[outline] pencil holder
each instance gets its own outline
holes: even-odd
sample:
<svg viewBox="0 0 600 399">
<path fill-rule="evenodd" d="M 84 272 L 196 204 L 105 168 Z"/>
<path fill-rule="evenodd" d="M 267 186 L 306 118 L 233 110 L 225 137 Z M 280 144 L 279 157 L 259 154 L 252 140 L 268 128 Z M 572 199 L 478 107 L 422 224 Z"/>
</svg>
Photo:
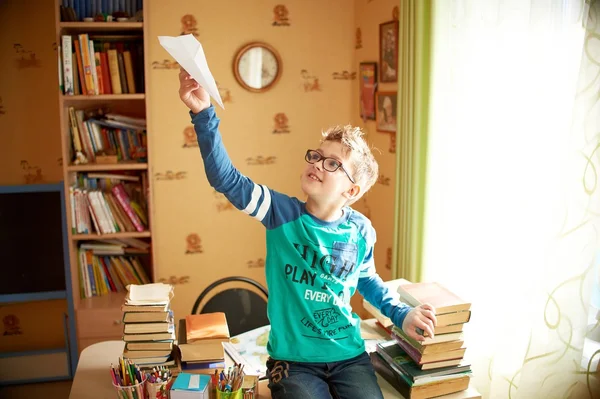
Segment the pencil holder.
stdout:
<svg viewBox="0 0 600 399">
<path fill-rule="evenodd" d="M 148 399 L 144 386 L 146 380 L 144 379 L 143 381 L 137 384 L 133 385 L 116 385 L 113 381 L 113 386 L 115 387 L 117 396 L 118 399 Z"/>
<path fill-rule="evenodd" d="M 258 387 L 259 377 L 251 375 L 245 375 L 243 381 L 241 388 L 243 394 L 242 399 L 258 399 Z"/>
<path fill-rule="evenodd" d="M 170 388 L 174 381 L 172 377 L 169 377 L 166 381 L 153 383 L 147 380 L 146 385 L 146 389 L 147 395 L 149 399 L 170 399 Z"/>
<path fill-rule="evenodd" d="M 224 392 L 217 389 L 216 392 L 216 399 L 243 399 L 243 397 L 242 388 L 239 389 L 233 392 Z"/>
</svg>

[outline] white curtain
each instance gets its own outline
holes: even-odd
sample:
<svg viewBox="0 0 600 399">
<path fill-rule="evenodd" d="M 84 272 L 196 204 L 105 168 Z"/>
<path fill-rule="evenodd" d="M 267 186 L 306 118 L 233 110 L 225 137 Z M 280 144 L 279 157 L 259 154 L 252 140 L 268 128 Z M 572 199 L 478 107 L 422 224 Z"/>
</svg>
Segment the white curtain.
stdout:
<svg viewBox="0 0 600 399">
<path fill-rule="evenodd" d="M 594 259 L 598 252 L 600 225 L 600 190 L 597 177 L 600 172 L 600 106 L 598 100 L 600 85 L 600 33 L 596 1 L 588 18 L 589 5 L 583 1 L 519 0 L 436 0 L 433 7 L 432 66 L 424 241 L 423 281 L 441 281 L 472 302 L 472 318 L 465 328 L 467 357 L 473 364 L 474 384 L 486 398 L 598 398 L 599 379 L 591 379 L 581 355 L 588 330 Z"/>
</svg>

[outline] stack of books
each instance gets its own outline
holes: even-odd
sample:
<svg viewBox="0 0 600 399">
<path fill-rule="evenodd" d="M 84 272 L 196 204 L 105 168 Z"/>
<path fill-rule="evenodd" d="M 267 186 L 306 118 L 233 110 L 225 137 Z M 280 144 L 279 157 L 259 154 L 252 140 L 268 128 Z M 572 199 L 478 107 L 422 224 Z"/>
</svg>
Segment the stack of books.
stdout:
<svg viewBox="0 0 600 399">
<path fill-rule="evenodd" d="M 179 320 L 178 327 L 178 346 L 181 357 L 181 369 L 187 373 L 200 374 L 213 374 L 216 369 L 225 369 L 225 358 L 224 354 L 223 343 L 229 342 L 230 335 L 225 314 L 220 312 L 201 314 L 189 315 L 184 319 Z"/>
<path fill-rule="evenodd" d="M 127 285 L 128 293 L 122 306 L 124 329 L 123 339 L 125 343 L 123 357 L 130 359 L 143 369 L 149 369 L 159 366 L 164 366 L 172 368 L 177 368 L 174 353 L 174 346 L 175 336 L 173 312 L 170 308 L 170 302 L 173 295 L 173 286 L 168 284 L 157 283 L 141 285 Z"/>
<path fill-rule="evenodd" d="M 437 324 L 434 330 L 433 338 L 423 331 L 417 331 L 425 336 L 423 341 L 418 341 L 407 335 L 401 328 L 393 325 L 390 329 L 393 340 L 376 345 L 376 351 L 371 354 L 372 363 L 377 371 L 407 398 L 428 398 L 462 391 L 468 388 L 471 375 L 470 365 L 464 359 L 466 349 L 464 341 L 463 327 L 471 318 L 471 304 L 465 301 L 439 283 L 429 283 L 401 284 L 396 287 L 400 300 L 414 307 L 426 303 L 435 307 Z"/>
</svg>

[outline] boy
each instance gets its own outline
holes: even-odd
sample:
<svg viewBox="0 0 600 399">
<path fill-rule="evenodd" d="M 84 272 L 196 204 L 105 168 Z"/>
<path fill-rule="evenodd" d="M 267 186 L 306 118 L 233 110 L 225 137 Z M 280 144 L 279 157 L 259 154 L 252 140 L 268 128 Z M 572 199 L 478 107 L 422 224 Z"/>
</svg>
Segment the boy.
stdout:
<svg viewBox="0 0 600 399">
<path fill-rule="evenodd" d="M 269 291 L 268 312 L 271 328 L 267 349 L 270 357 L 267 363 L 269 386 L 273 398 L 362 398 L 383 398 L 360 332 L 360 320 L 352 311 L 349 302 L 356 289 L 372 304 L 415 339 L 422 340 L 415 330 L 421 328 L 432 337 L 435 319 L 433 306 L 424 305 L 414 308 L 401 304 L 388 291 L 375 271 L 373 256 L 375 232 L 368 219 L 348 206 L 361 197 L 377 180 L 378 166 L 359 129 L 348 127 L 330 129 L 326 133 L 319 149 L 306 151 L 307 165 L 301 177 L 301 186 L 308 199 L 303 202 L 254 183 L 234 168 L 223 145 L 218 128 L 219 122 L 207 92 L 182 69 L 180 73 L 180 98 L 190 110 L 209 184 L 228 198 L 234 206 L 260 221 L 266 228 L 267 253 L 265 271 Z"/>
</svg>

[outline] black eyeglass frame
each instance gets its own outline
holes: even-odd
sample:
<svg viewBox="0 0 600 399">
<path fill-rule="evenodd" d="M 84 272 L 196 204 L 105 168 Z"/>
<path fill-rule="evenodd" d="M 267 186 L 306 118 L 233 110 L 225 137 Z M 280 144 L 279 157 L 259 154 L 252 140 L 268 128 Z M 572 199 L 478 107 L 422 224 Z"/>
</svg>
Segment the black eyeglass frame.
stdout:
<svg viewBox="0 0 600 399">
<path fill-rule="evenodd" d="M 307 163 L 314 164 L 323 161 L 323 169 L 329 172 L 334 172 L 340 169 L 342 170 L 353 184 L 356 184 L 355 181 L 349 174 L 340 161 L 334 158 L 330 157 L 325 157 L 317 151 L 315 150 L 308 149 L 305 155 L 305 160 Z M 328 169 L 325 165 L 325 161 L 329 159 L 334 161 L 339 165 L 332 170 Z M 311 153 L 317 154 L 320 157 L 316 160 L 312 161 Z"/>
</svg>

